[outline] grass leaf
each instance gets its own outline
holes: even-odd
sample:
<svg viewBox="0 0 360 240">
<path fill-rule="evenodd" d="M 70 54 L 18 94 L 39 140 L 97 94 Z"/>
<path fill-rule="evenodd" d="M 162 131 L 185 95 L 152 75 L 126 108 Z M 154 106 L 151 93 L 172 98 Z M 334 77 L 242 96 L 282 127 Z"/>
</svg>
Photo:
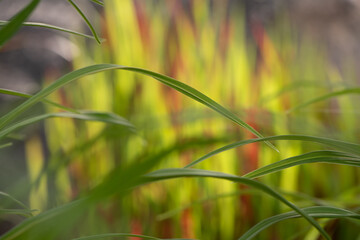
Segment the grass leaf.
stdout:
<svg viewBox="0 0 360 240">
<path fill-rule="evenodd" d="M 332 139 L 327 138 L 310 136 L 302 135 L 280 135 L 276 136 L 272 136 L 263 138 L 251 139 L 235 142 L 222 147 L 215 150 L 203 156 L 189 164 L 183 168 L 188 168 L 193 166 L 213 156 L 225 151 L 238 147 L 248 144 L 258 142 L 264 141 L 283 140 L 294 140 L 311 142 L 318 143 L 337 149 L 341 150 L 348 153 L 353 154 L 360 156 L 360 145 Z"/>
<path fill-rule="evenodd" d="M 345 165 L 360 167 L 360 158 L 342 152 L 332 151 L 314 151 L 316 152 L 311 152 L 281 160 L 276 162 L 259 168 L 251 172 L 244 175 L 244 177 L 253 178 L 259 177 L 265 175 L 285 169 L 293 166 L 305 164 L 310 163 L 317 163 L 315 162 L 327 163 Z"/>
<path fill-rule="evenodd" d="M 41 0 L 32 0 L 29 4 L 13 17 L 4 27 L 0 29 L 0 48 L 19 30 L 22 25 L 22 24 L 30 15 L 36 7 L 40 1 Z"/>
<path fill-rule="evenodd" d="M 100 38 L 98 36 L 94 28 L 89 20 L 82 11 L 72 0 L 68 0 L 68 1 L 76 10 L 81 16 L 84 20 L 90 29 L 96 41 L 100 44 L 101 44 Z"/>
<path fill-rule="evenodd" d="M 23 22 L 22 24 L 23 26 L 38 27 L 50 29 L 59 31 L 70 34 L 87 38 L 96 40 L 94 36 L 89 35 L 78 32 L 68 29 L 52 25 L 43 23 L 33 22 Z M 8 21 L 0 21 L 0 26 L 4 25 L 8 23 Z M 99 40 L 102 42 L 106 40 L 104 39 L 99 38 Z"/>
<path fill-rule="evenodd" d="M 73 81 L 81 77 L 103 71 L 116 69 L 139 73 L 145 75 L 152 77 L 166 85 L 203 104 L 248 130 L 261 139 L 262 135 L 231 112 L 207 96 L 193 88 L 181 82 L 169 77 L 144 69 L 111 64 L 97 64 L 73 71 L 60 78 L 44 89 L 39 92 L 22 104 L 15 108 L 0 119 L 0 129 L 4 128 L 7 124 L 23 112 L 38 102 L 43 100 L 47 96 L 56 90 Z M 278 150 L 273 145 L 265 140 L 265 141 L 271 148 Z"/>
<path fill-rule="evenodd" d="M 0 216 L 3 215 L 19 215 L 27 217 L 31 217 L 33 216 L 32 212 L 36 211 L 34 210 L 22 209 L 1 209 L 0 207 Z"/>
<path fill-rule="evenodd" d="M 50 118 L 58 117 L 65 118 L 71 118 L 84 120 L 89 121 L 96 121 L 103 122 L 120 125 L 124 126 L 131 131 L 135 131 L 135 127 L 129 122 L 125 119 L 113 113 L 100 112 L 90 111 L 81 111 L 78 113 L 63 112 L 55 113 L 49 113 L 40 115 L 23 120 L 4 129 L 0 131 L 0 139 L 4 137 L 10 133 L 22 127 L 44 120 Z"/>
<path fill-rule="evenodd" d="M 308 106 L 315 103 L 329 99 L 335 97 L 343 95 L 354 94 L 360 94 L 360 88 L 348 88 L 350 89 L 346 89 L 334 92 L 327 94 L 321 96 L 308 101 L 297 106 L 287 111 L 287 113 L 290 113 L 298 110 Z"/>
<path fill-rule="evenodd" d="M 104 6 L 104 3 L 100 1 L 96 0 L 90 0 L 90 1 L 95 3 L 101 6 Z"/>
<path fill-rule="evenodd" d="M 358 214 L 344 209 L 327 206 L 316 206 L 312 207 L 301 209 L 310 216 L 316 218 L 351 218 L 360 219 L 360 215 Z M 293 212 L 289 212 L 270 217 L 260 222 L 254 226 L 238 239 L 241 240 L 249 240 L 255 237 L 260 232 L 278 222 L 288 219 L 301 217 L 297 212 L 291 211 Z"/>
<path fill-rule="evenodd" d="M 167 179 L 186 177 L 206 177 L 217 178 L 227 180 L 244 184 L 248 186 L 253 187 L 275 198 L 294 210 L 296 212 L 303 217 L 317 229 L 325 239 L 331 239 L 325 231 L 315 220 L 302 210 L 292 203 L 287 200 L 281 195 L 266 185 L 254 180 L 248 178 L 227 174 L 220 172 L 208 171 L 204 170 L 192 169 L 187 169 L 182 168 L 178 169 L 163 169 L 144 175 L 147 182 L 153 181 L 157 181 Z"/>
<path fill-rule="evenodd" d="M 12 146 L 12 145 L 11 141 L 10 143 L 7 143 L 0 145 L 0 149 Z"/>
<path fill-rule="evenodd" d="M 0 94 L 4 94 L 7 95 L 20 97 L 25 98 L 31 98 L 32 96 L 32 95 L 24 93 L 17 91 L 6 89 L 0 88 Z M 43 99 L 42 102 L 46 103 L 63 110 L 75 113 L 79 113 L 77 110 L 67 107 L 49 100 Z"/>
</svg>

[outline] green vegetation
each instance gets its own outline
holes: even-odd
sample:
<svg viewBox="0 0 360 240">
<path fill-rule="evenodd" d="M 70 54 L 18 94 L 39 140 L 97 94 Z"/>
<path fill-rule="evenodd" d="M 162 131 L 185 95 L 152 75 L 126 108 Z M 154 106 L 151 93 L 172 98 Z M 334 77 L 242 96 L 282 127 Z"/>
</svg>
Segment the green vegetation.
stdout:
<svg viewBox="0 0 360 240">
<path fill-rule="evenodd" d="M 314 46 L 305 43 L 298 53 L 291 53 L 297 43 L 290 33 L 290 26 L 281 25 L 283 17 L 273 30 L 258 29 L 262 34 L 254 35 L 254 42 L 246 41 L 244 10 L 235 8 L 226 12 L 219 6 L 211 8 L 204 0 L 193 1 L 190 12 L 186 12 L 176 1 L 161 2 L 149 1 L 91 1 L 104 7 L 104 19 L 100 37 L 92 24 L 101 20 L 88 18 L 72 0 L 68 1 L 82 17 L 90 29 L 92 36 L 43 23 L 33 23 L 25 21 L 40 1 L 34 0 L 9 21 L 0 21 L 0 47 L 7 43 L 21 26 L 43 27 L 70 34 L 80 53 L 74 60 L 74 70 L 57 79 L 44 79 L 46 86 L 33 95 L 0 88 L 0 93 L 21 98 L 23 102 L 0 117 L 0 151 L 12 147 L 13 136 L 19 129 L 45 119 L 46 144 L 36 134 L 25 142 L 28 171 L 28 183 L 21 186 L 27 190 L 27 202 L 23 203 L 10 192 L 0 192 L 0 216 L 4 219 L 12 215 L 20 215 L 25 219 L 5 234 L 0 239 L 216 239 L 360 239 L 359 222 L 359 186 L 360 147 L 355 103 L 359 90 L 355 83 L 350 86 L 340 77 L 335 66 L 331 66 Z M 46 111 L 29 117 L 23 114 L 40 102 Z M 331 102 L 340 113 L 324 112 Z M 44 157 L 44 148 L 50 152 Z"/>
</svg>

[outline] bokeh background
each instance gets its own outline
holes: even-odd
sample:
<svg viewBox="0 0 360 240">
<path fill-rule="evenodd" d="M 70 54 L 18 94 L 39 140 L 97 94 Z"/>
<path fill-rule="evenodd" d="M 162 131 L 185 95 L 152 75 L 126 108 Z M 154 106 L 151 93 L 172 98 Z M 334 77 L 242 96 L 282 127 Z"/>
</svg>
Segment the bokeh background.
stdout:
<svg viewBox="0 0 360 240">
<path fill-rule="evenodd" d="M 95 41 L 71 36 L 45 29 L 25 27 L 0 51 L 0 87 L 33 93 L 70 70 L 97 63 L 112 63 L 143 68 L 170 76 L 195 88 L 227 107 L 265 136 L 289 134 L 300 134 L 327 137 L 359 143 L 358 106 L 359 96 L 355 94 L 343 96 L 291 111 L 300 104 L 326 93 L 359 86 L 360 34 L 360 2 L 356 0 L 306 1 L 280 0 L 267 1 L 203 0 L 137 1 L 124 0 L 120 1 L 106 1 L 103 8 L 84 1 L 78 3 L 105 40 L 100 46 Z M 0 190 L 15 195 L 33 208 L 42 211 L 68 202 L 81 196 L 102 181 L 114 167 L 143 159 L 167 148 L 175 148 L 157 168 L 182 167 L 201 156 L 228 143 L 254 137 L 201 105 L 149 78 L 126 72 L 115 71 L 98 74 L 76 82 L 51 95 L 49 99 L 75 109 L 88 109 L 114 112 L 126 118 L 138 128 L 138 134 L 110 125 L 67 119 L 53 119 L 20 131 L 13 146 L 2 150 L 0 158 Z M 154 184 L 136 189 L 126 198 L 113 197 L 89 210 L 81 223 L 76 226 L 74 233 L 129 232 L 168 238 L 175 237 L 203 239 L 235 239 L 259 221 L 287 209 L 277 202 L 256 191 L 234 184 L 217 180 L 181 179 Z M 359 171 L 352 167 L 312 164 L 293 168 L 259 179 L 278 190 L 299 206 L 324 203 L 347 208 L 359 207 Z M 281 141 L 276 143 L 280 155 L 263 144 L 253 144 L 222 153 L 198 165 L 199 168 L 241 175 L 275 161 L 321 148 L 311 144 Z M 74 9 L 65 1 L 48 0 L 43 2 L 32 16 L 31 21 L 44 22 L 84 32 L 89 31 Z M 259 239 L 317 239 L 318 235 L 301 219 L 276 225 L 259 235 Z M 335 239 L 357 239 L 359 223 L 346 220 L 324 220 L 323 224 Z M 24 5 L 24 1 L 2 0 L 0 4 L 0 20 L 8 19 Z M 1 96 L 0 110 L 2 114 L 23 100 Z M 2 232 L 23 219 L 18 216 L 5 216 L 1 222 Z M 49 106 L 39 105 L 30 113 L 58 110 Z"/>
</svg>

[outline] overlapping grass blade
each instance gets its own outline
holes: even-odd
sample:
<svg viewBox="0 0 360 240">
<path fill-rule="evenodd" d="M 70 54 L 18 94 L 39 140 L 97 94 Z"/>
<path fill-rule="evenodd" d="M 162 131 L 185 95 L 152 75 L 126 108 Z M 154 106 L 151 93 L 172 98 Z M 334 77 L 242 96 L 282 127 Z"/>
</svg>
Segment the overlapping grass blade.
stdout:
<svg viewBox="0 0 360 240">
<path fill-rule="evenodd" d="M 89 35 L 85 34 L 79 32 L 64 28 L 48 24 L 35 22 L 23 22 L 22 24 L 23 26 L 38 27 L 50 29 L 59 31 L 70 34 L 87 38 L 96 40 L 94 36 Z M 6 25 L 9 22 L 7 21 L 0 21 L 0 26 Z M 102 42 L 105 40 L 100 38 L 98 39 Z"/>
<path fill-rule="evenodd" d="M 33 95 L 28 94 L 17 91 L 6 89 L 0 88 L 0 94 L 4 94 L 7 95 L 20 97 L 25 98 L 31 98 Z M 67 107 L 52 101 L 46 100 L 48 99 L 43 99 L 42 102 L 46 103 L 63 110 L 75 113 L 79 113 L 77 110 Z"/>
<path fill-rule="evenodd" d="M 108 197 L 110 195 L 116 193 L 126 194 L 131 189 L 137 186 L 157 181 L 175 178 L 190 177 L 208 177 L 222 179 L 241 183 L 255 188 L 271 196 L 287 205 L 306 219 L 315 227 L 319 230 L 319 231 L 326 239 L 330 239 L 327 234 L 312 217 L 310 217 L 300 209 L 269 187 L 261 183 L 248 178 L 240 177 L 223 173 L 202 170 L 188 169 L 164 169 L 147 174 L 142 177 L 138 177 L 158 163 L 158 157 L 168 153 L 164 152 L 159 155 L 150 157 L 147 161 L 140 163 L 133 163 L 132 166 L 126 169 L 120 168 L 115 169 L 104 181 L 104 182 L 94 189 L 89 196 L 65 205 L 61 207 L 52 209 L 46 212 L 40 214 L 23 222 L 4 235 L 3 240 L 18 239 L 36 226 L 38 227 L 47 222 L 56 221 L 56 219 L 63 215 L 79 212 L 90 205 Z"/>
<path fill-rule="evenodd" d="M 315 207 L 310 207 L 302 209 L 305 213 L 312 217 L 317 218 L 351 218 L 360 219 L 360 215 L 351 211 L 339 208 L 327 206 L 313 206 Z M 260 232 L 278 222 L 289 219 L 293 218 L 297 218 L 301 217 L 297 212 L 291 211 L 293 212 L 289 212 L 270 217 L 260 222 L 254 226 L 238 239 L 241 240 L 248 240 L 253 238 Z"/>
<path fill-rule="evenodd" d="M 248 144 L 252 143 L 265 141 L 282 140 L 294 140 L 311 142 L 318 143 L 355 155 L 360 156 L 360 145 L 352 143 L 331 139 L 327 138 L 311 136 L 301 135 L 280 135 L 276 136 L 272 136 L 263 138 L 251 139 L 235 142 L 225 146 L 217 149 L 207 154 L 187 165 L 185 168 L 189 168 L 215 155 L 228 150 Z"/>
<path fill-rule="evenodd" d="M 22 209 L 4 209 L 0 208 L 0 216 L 3 215 L 19 215 L 27 217 L 31 217 L 33 216 L 32 212 L 36 211 L 34 210 Z"/>
<path fill-rule="evenodd" d="M 98 0 L 89 0 L 101 6 L 104 6 L 104 3 Z"/>
<path fill-rule="evenodd" d="M 11 200 L 12 201 L 16 203 L 20 206 L 24 208 L 25 209 L 29 210 L 29 208 L 24 204 L 20 201 L 8 194 L 4 192 L 0 191 L 0 196 L 4 197 Z"/>
<path fill-rule="evenodd" d="M 290 113 L 296 111 L 300 109 L 308 106 L 315 103 L 326 100 L 331 98 L 336 97 L 343 95 L 354 94 L 360 94 L 360 88 L 348 88 L 350 89 L 346 89 L 330 93 L 315 98 L 299 105 L 287 111 L 289 112 L 286 113 Z"/>
<path fill-rule="evenodd" d="M 83 199 L 76 200 L 62 206 L 55 208 L 53 208 L 45 212 L 43 212 L 33 217 L 27 219 L 23 221 L 0 237 L 1 240 L 29 239 L 41 239 L 46 236 L 46 233 L 49 229 L 44 228 L 44 226 L 53 220 L 54 221 L 52 227 L 51 231 L 56 232 L 56 226 L 70 223 L 71 224 L 77 216 L 83 212 L 85 208 L 89 206 L 89 202 L 88 198 L 81 198 Z M 28 235 L 28 233 L 34 229 L 40 226 L 43 232 L 39 232 L 39 236 Z M 56 221 L 64 216 L 68 216 L 67 220 L 60 222 Z"/>
<path fill-rule="evenodd" d="M 96 41 L 100 44 L 101 44 L 101 41 L 96 32 L 94 28 L 89 20 L 79 7 L 71 0 L 68 0 L 68 1 L 76 10 L 81 16 L 84 20 L 90 29 Z M 96 1 L 94 2 L 98 3 L 100 2 Z"/>
<path fill-rule="evenodd" d="M 10 143 L 7 143 L 0 145 L 0 149 L 12 146 L 12 145 L 11 141 Z"/>
<path fill-rule="evenodd" d="M 22 24 L 30 15 L 36 7 L 39 4 L 40 0 L 32 0 L 29 4 L 13 17 L 4 27 L 0 29 L 0 48 L 19 30 L 22 25 Z"/>
<path fill-rule="evenodd" d="M 250 126 L 228 110 L 210 98 L 193 88 L 172 78 L 144 69 L 111 64 L 97 64 L 73 71 L 65 75 L 47 87 L 36 94 L 28 100 L 11 111 L 0 119 L 0 130 L 20 114 L 38 102 L 43 100 L 47 96 L 56 90 L 69 83 L 79 78 L 102 71 L 116 69 L 129 71 L 138 73 L 152 77 L 166 85 L 203 104 L 209 107 L 217 112 L 248 130 L 261 139 L 262 135 Z M 266 143 L 274 149 L 277 149 L 272 144 L 264 140 Z"/>
<path fill-rule="evenodd" d="M 325 231 L 315 220 L 302 210 L 292 203 L 287 200 L 282 196 L 278 193 L 266 185 L 254 180 L 248 178 L 227 174 L 220 172 L 209 171 L 205 170 L 191 169 L 186 169 L 182 168 L 180 169 L 162 169 L 145 175 L 145 182 L 157 181 L 162 180 L 175 178 L 190 177 L 208 177 L 222 179 L 240 183 L 253 187 L 275 198 L 294 210 L 296 212 L 303 217 L 317 229 L 325 239 L 331 239 Z"/>
<path fill-rule="evenodd" d="M 81 111 L 78 113 L 63 112 L 55 113 L 49 113 L 40 115 L 23 120 L 8 127 L 0 131 L 0 139 L 4 137 L 10 133 L 22 127 L 44 120 L 50 118 L 58 117 L 65 118 L 71 118 L 84 120 L 89 121 L 96 121 L 108 123 L 121 125 L 125 127 L 131 131 L 135 131 L 135 127 L 129 122 L 125 119 L 113 113 L 100 112 L 90 111 Z"/>
<path fill-rule="evenodd" d="M 311 163 L 321 162 L 322 163 L 327 163 L 360 167 L 360 158 L 353 155 L 347 154 L 342 152 L 334 151 L 317 151 L 308 153 L 284 159 L 268 165 L 259 168 L 251 172 L 244 175 L 244 177 L 253 178 L 259 177 L 265 175 L 285 169 L 291 167 L 304 164 Z"/>
</svg>

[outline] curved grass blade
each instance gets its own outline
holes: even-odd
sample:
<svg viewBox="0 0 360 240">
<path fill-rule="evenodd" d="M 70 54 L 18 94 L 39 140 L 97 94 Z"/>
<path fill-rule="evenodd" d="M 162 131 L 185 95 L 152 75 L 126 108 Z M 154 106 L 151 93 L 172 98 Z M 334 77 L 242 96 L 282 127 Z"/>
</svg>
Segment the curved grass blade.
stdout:
<svg viewBox="0 0 360 240">
<path fill-rule="evenodd" d="M 360 145 L 356 144 L 327 138 L 310 136 L 302 135 L 280 135 L 276 136 L 273 136 L 261 138 L 244 140 L 232 143 L 225 146 L 217 149 L 203 156 L 189 164 L 183 168 L 188 168 L 193 166 L 215 155 L 228 150 L 248 144 L 258 142 L 264 141 L 283 140 L 291 140 L 306 141 L 311 142 L 318 143 L 356 155 L 360 157 Z"/>
<path fill-rule="evenodd" d="M 101 6 L 104 6 L 104 3 L 100 1 L 96 0 L 90 0 L 90 1 L 95 3 Z"/>
<path fill-rule="evenodd" d="M 45 119 L 57 117 L 79 119 L 89 121 L 95 121 L 104 122 L 108 123 L 121 125 L 127 127 L 130 131 L 135 131 L 135 127 L 129 122 L 125 119 L 115 114 L 111 113 L 107 113 L 88 111 L 80 111 L 80 113 L 72 113 L 68 112 L 52 113 L 44 114 L 33 117 L 23 120 L 4 129 L 0 131 L 0 139 L 4 137 L 10 133 L 20 128 L 34 123 Z"/>
<path fill-rule="evenodd" d="M 0 94 L 4 94 L 7 95 L 20 97 L 25 98 L 31 98 L 32 96 L 32 95 L 24 93 L 17 91 L 6 89 L 0 88 Z M 80 113 L 80 112 L 76 110 L 62 105 L 55 102 L 44 99 L 42 102 L 46 103 L 63 110 L 75 113 Z"/>
<path fill-rule="evenodd" d="M 101 234 L 89 236 L 81 237 L 73 239 L 74 240 L 87 240 L 102 239 L 112 237 L 133 237 L 145 239 L 158 240 L 162 240 L 159 238 L 148 236 L 135 234 L 125 233 L 107 233 L 105 234 Z"/>
<path fill-rule="evenodd" d="M 29 4 L 13 17 L 12 18 L 1 30 L 0 28 L 0 48 L 19 30 L 22 25 L 22 24 L 30 15 L 36 7 L 40 1 L 41 0 L 34 0 L 29 3 Z"/>
<path fill-rule="evenodd" d="M 327 163 L 360 167 L 360 158 L 342 152 L 332 151 L 314 151 L 316 152 L 311 152 L 281 160 L 276 162 L 259 168 L 251 172 L 244 175 L 243 177 L 254 178 L 269 174 L 275 172 L 291 167 L 304 164 L 321 162 L 322 163 Z"/>
<path fill-rule="evenodd" d="M 320 232 L 322 236 L 326 239 L 331 239 L 324 229 L 311 217 L 306 213 L 295 205 L 287 200 L 281 195 L 266 185 L 257 181 L 247 178 L 218 172 L 202 170 L 194 169 L 186 169 L 183 168 L 179 169 L 163 169 L 156 171 L 150 173 L 144 176 L 146 182 L 156 181 L 175 178 L 188 177 L 208 177 L 222 179 L 240 183 L 253 187 L 275 198 L 294 210 L 296 212 L 303 217 Z"/>
<path fill-rule="evenodd" d="M 12 146 L 12 145 L 11 141 L 10 143 L 8 143 L 0 145 L 0 149 Z"/>
<path fill-rule="evenodd" d="M 315 98 L 297 106 L 287 111 L 288 114 L 292 112 L 296 111 L 300 109 L 308 106 L 315 103 L 326 100 L 331 98 L 336 97 L 343 95 L 352 94 L 360 94 L 360 88 L 348 88 L 350 89 L 346 89 L 338 91 L 337 91 Z"/>
<path fill-rule="evenodd" d="M 89 20 L 82 11 L 72 0 L 68 0 L 68 1 L 76 10 L 81 16 L 84 20 L 90 29 L 95 39 L 98 43 L 99 44 L 101 44 L 100 38 L 98 36 L 94 28 Z"/>
<path fill-rule="evenodd" d="M 74 35 L 83 37 L 91 39 L 96 40 L 94 36 L 89 35 L 78 32 L 68 29 L 52 25 L 43 23 L 33 22 L 23 22 L 22 24 L 23 26 L 38 27 L 50 29 L 59 31 L 67 33 Z M 6 25 L 9 22 L 7 21 L 0 21 L 0 26 Z M 102 42 L 106 41 L 104 40 L 106 39 L 98 39 Z"/>
<path fill-rule="evenodd" d="M 253 187 L 271 196 L 287 205 L 306 219 L 327 239 L 330 239 L 327 234 L 313 218 L 309 216 L 296 206 L 287 200 L 269 187 L 257 181 L 248 178 L 240 177 L 223 173 L 202 170 L 188 169 L 165 169 L 153 172 L 141 177 L 142 173 L 146 172 L 159 162 L 158 158 L 167 153 L 167 151 L 156 156 L 151 156 L 147 161 L 138 163 L 133 163 L 130 167 L 125 169 L 121 168 L 116 169 L 105 179 L 103 183 L 96 187 L 88 196 L 60 207 L 49 210 L 24 221 L 8 232 L 3 236 L 3 240 L 8 240 L 19 239 L 25 235 L 35 227 L 39 227 L 43 229 L 45 223 L 50 224 L 62 216 L 68 216 L 72 218 L 74 214 L 83 211 L 91 205 L 115 193 L 123 195 L 127 193 L 132 189 L 141 185 L 157 181 L 175 178 L 188 177 L 208 177 L 222 179 L 240 183 Z"/>
<path fill-rule="evenodd" d="M 311 207 L 301 209 L 310 216 L 316 218 L 351 218 L 360 219 L 360 215 L 358 214 L 344 209 L 327 206 L 317 206 Z M 289 212 L 270 217 L 260 222 L 254 226 L 237 240 L 249 240 L 255 237 L 260 232 L 278 222 L 289 219 L 293 218 L 297 218 L 302 217 L 297 213 L 293 211 Z"/>
<path fill-rule="evenodd" d="M 20 201 L 8 194 L 4 192 L 0 191 L 0 196 L 6 197 L 7 198 L 18 204 L 20 206 L 24 208 L 25 209 L 30 210 L 27 206 Z"/>
<path fill-rule="evenodd" d="M 97 64 L 73 71 L 65 75 L 47 87 L 36 94 L 31 98 L 11 111 L 0 119 L 0 129 L 1 129 L 20 114 L 32 106 L 46 97 L 46 96 L 65 85 L 81 77 L 107 70 L 118 69 L 138 73 L 151 77 L 176 90 L 193 99 L 205 105 L 241 126 L 253 133 L 256 137 L 262 138 L 262 135 L 231 112 L 213 100 L 197 90 L 187 85 L 172 78 L 144 69 L 111 64 Z M 265 140 L 268 145 L 274 149 L 277 150 L 273 145 Z"/>
<path fill-rule="evenodd" d="M 37 210 L 20 209 L 1 209 L 0 207 L 0 216 L 3 215 L 19 215 L 27 217 L 31 217 L 34 215 L 31 213 Z"/>
</svg>

